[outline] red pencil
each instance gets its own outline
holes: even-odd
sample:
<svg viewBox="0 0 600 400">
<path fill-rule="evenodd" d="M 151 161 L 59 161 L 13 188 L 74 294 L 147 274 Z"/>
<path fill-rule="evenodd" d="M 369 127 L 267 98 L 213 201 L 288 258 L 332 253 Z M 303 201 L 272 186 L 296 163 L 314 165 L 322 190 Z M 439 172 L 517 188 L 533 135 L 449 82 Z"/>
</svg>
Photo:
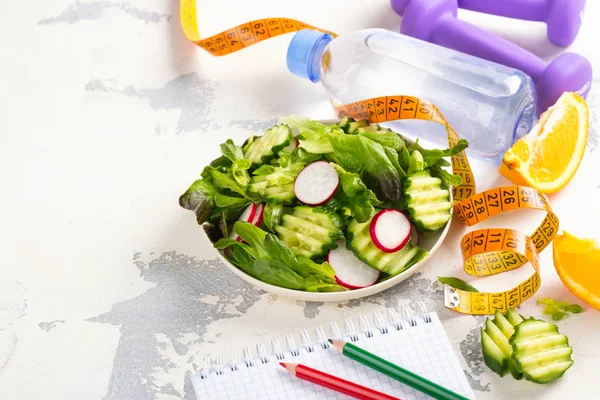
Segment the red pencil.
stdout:
<svg viewBox="0 0 600 400">
<path fill-rule="evenodd" d="M 281 362 L 280 365 L 297 377 L 317 384 L 345 394 L 361 400 L 400 400 L 400 399 L 351 382 L 340 378 L 306 366 L 301 364 L 291 363 L 285 363 Z"/>
</svg>

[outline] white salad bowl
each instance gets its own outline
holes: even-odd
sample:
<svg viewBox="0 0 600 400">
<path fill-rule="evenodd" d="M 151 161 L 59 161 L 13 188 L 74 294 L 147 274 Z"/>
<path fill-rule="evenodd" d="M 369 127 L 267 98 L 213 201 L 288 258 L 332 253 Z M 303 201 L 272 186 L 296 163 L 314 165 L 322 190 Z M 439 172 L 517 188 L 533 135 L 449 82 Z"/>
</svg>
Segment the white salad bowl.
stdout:
<svg viewBox="0 0 600 400">
<path fill-rule="evenodd" d="M 452 217 L 444 228 L 435 232 L 419 233 L 419 247 L 429 252 L 427 256 L 422 260 L 399 274 L 386 280 L 368 287 L 340 292 L 309 292 L 284 288 L 266 283 L 247 274 L 226 259 L 221 252 L 213 247 L 213 249 L 218 257 L 229 270 L 246 282 L 263 291 L 294 300 L 321 302 L 341 302 L 373 295 L 395 286 L 423 268 L 439 248 L 442 244 L 451 226 Z M 337 120 L 321 120 L 320 122 L 327 124 L 337 123 Z M 401 135 L 409 144 L 413 142 Z"/>
</svg>

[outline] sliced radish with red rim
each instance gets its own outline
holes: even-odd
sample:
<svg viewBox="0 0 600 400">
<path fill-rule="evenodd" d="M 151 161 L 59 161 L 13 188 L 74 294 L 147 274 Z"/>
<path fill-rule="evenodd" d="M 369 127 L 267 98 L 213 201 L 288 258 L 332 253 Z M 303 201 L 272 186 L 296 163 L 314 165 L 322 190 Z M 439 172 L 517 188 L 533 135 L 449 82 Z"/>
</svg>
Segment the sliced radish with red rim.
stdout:
<svg viewBox="0 0 600 400">
<path fill-rule="evenodd" d="M 265 203 L 259 203 L 256 210 L 255 216 L 251 222 L 253 224 L 258 227 L 262 224 L 264 216 Z"/>
<path fill-rule="evenodd" d="M 257 205 L 254 203 L 252 203 L 244 210 L 238 219 L 240 221 L 251 223 L 256 219 L 258 209 L 260 208 L 261 204 Z M 232 231 L 229 236 L 230 239 L 235 240 L 242 242 L 244 241 L 236 234 Z"/>
<path fill-rule="evenodd" d="M 297 176 L 294 185 L 294 192 L 299 201 L 308 205 L 317 206 L 325 203 L 333 197 L 339 185 L 339 177 L 335 168 L 325 161 L 316 161 L 305 167 Z"/>
<path fill-rule="evenodd" d="M 337 241 L 338 247 L 334 250 L 329 251 L 327 259 L 328 262 L 334 270 L 336 282 L 340 285 L 350 289 L 358 289 L 370 286 L 376 283 L 380 275 L 380 271 L 371 267 L 357 258 L 354 253 L 346 248 L 344 241 Z"/>
<path fill-rule="evenodd" d="M 373 242 L 379 249 L 387 253 L 392 253 L 400 250 L 409 242 L 411 235 L 411 224 L 407 217 L 400 211 L 393 209 L 387 209 L 379 212 L 373 217 L 370 226 L 370 235 Z"/>
</svg>

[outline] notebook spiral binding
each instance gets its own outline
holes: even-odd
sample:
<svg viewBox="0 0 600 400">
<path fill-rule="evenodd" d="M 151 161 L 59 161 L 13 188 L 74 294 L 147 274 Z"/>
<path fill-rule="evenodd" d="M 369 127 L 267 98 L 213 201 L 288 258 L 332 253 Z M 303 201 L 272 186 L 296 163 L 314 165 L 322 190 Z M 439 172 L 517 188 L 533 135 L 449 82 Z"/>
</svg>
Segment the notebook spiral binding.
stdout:
<svg viewBox="0 0 600 400">
<path fill-rule="evenodd" d="M 400 330 L 415 326 L 420 323 L 431 323 L 432 320 L 423 301 L 417 301 L 415 309 L 404 304 L 398 312 L 392 308 L 387 308 L 387 319 L 383 312 L 377 312 L 372 315 L 374 328 L 371 328 L 368 318 L 364 315 L 358 316 L 358 330 L 352 319 L 344 319 L 344 334 L 342 334 L 337 323 L 333 322 L 328 325 L 330 334 L 328 337 L 322 327 L 315 327 L 314 342 L 306 329 L 299 331 L 300 345 L 296 345 L 294 335 L 290 334 L 285 336 L 285 350 L 277 339 L 270 339 L 271 352 L 269 352 L 263 343 L 257 343 L 256 348 L 256 354 L 254 357 L 248 346 L 244 346 L 242 350 L 242 361 L 237 360 L 236 352 L 232 352 L 232 360 L 226 364 L 222 356 L 204 358 L 204 367 L 199 373 L 200 379 L 205 379 L 211 375 L 223 375 L 227 370 L 236 371 L 243 367 L 249 368 L 258 365 L 283 360 L 287 356 L 296 357 L 304 352 L 310 353 L 320 349 L 327 349 L 331 346 L 327 339 L 332 338 L 349 340 L 353 342 L 359 340 L 361 335 L 371 339 L 377 329 L 382 334 L 388 334 L 391 329 Z"/>
</svg>

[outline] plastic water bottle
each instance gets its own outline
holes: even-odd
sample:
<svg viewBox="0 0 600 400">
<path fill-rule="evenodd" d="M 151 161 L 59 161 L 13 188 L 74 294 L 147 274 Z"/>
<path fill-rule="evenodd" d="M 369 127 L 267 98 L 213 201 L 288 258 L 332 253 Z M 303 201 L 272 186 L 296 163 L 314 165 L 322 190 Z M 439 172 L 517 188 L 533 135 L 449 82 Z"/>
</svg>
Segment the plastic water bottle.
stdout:
<svg viewBox="0 0 600 400">
<path fill-rule="evenodd" d="M 536 93 L 532 79 L 523 72 L 472 56 L 393 32 L 381 29 L 369 29 L 344 34 L 334 39 L 331 35 L 312 30 L 303 30 L 296 33 L 288 47 L 287 64 L 290 72 L 315 82 L 321 81 L 334 104 L 345 104 L 380 96 L 407 95 L 419 97 L 436 105 L 461 138 L 469 141 L 469 154 L 499 164 L 505 151 L 517 140 L 529 131 L 535 118 Z M 407 120 L 392 122 L 385 125 L 410 137 L 432 142 L 439 147 L 447 147 L 446 131 L 441 125 L 426 121 Z"/>
</svg>

